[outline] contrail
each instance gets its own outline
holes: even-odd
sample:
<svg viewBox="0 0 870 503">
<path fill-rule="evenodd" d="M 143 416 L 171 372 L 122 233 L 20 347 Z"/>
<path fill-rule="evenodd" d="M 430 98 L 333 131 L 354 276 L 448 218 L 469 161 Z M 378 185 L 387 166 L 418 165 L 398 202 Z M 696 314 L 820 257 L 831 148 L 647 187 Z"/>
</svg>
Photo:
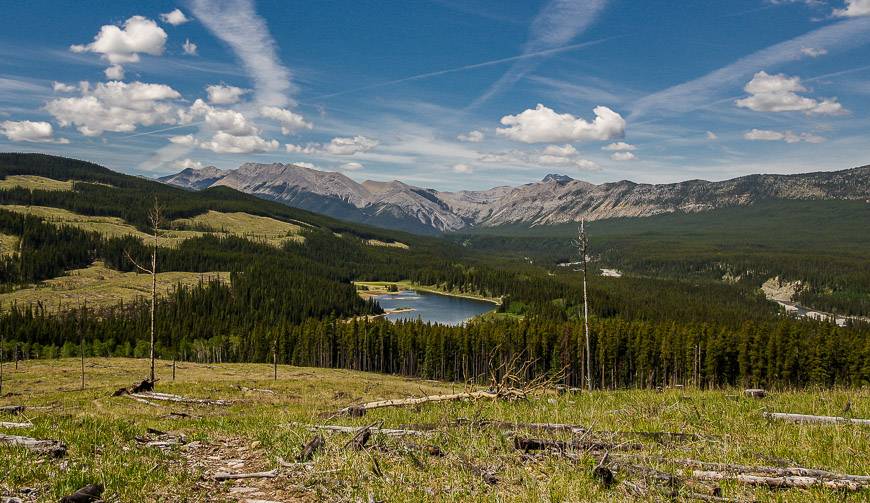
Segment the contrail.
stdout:
<svg viewBox="0 0 870 503">
<path fill-rule="evenodd" d="M 122 137 L 123 138 L 131 138 L 141 136 L 154 134 L 188 127 L 204 124 L 205 121 L 199 121 L 186 124 L 178 125 L 156 130 L 142 132 Z"/>
<path fill-rule="evenodd" d="M 420 80 L 441 75 L 480 68 L 526 59 L 540 57 L 563 52 L 571 51 L 595 45 L 620 37 L 608 37 L 592 41 L 564 46 L 546 50 L 523 54 L 516 56 L 498 59 L 464 66 L 420 74 L 389 81 L 382 82 L 361 87 L 317 96 L 310 99 L 324 99 L 356 92 L 398 84 L 411 81 Z"/>
</svg>

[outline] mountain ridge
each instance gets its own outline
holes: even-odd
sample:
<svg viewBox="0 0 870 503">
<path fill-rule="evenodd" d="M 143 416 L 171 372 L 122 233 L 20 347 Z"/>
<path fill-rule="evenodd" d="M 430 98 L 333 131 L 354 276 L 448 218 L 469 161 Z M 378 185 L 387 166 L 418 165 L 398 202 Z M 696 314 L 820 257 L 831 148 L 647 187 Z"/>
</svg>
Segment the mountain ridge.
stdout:
<svg viewBox="0 0 870 503">
<path fill-rule="evenodd" d="M 268 164 L 246 163 L 233 170 L 220 170 L 212 166 L 199 170 L 188 168 L 179 173 L 159 178 L 162 182 L 195 190 L 211 187 L 225 186 L 263 198 L 340 218 L 388 228 L 427 234 L 512 224 L 549 225 L 578 221 L 626 217 L 643 217 L 676 212 L 692 213 L 736 206 L 743 206 L 770 199 L 829 199 L 870 200 L 870 165 L 832 172 L 822 171 L 789 175 L 753 174 L 716 182 L 697 179 L 664 184 L 646 184 L 625 180 L 595 184 L 560 174 L 548 174 L 542 180 L 517 186 L 499 186 L 484 190 L 441 191 L 409 185 L 397 180 L 356 182 L 342 173 L 325 171 L 289 164 Z"/>
</svg>

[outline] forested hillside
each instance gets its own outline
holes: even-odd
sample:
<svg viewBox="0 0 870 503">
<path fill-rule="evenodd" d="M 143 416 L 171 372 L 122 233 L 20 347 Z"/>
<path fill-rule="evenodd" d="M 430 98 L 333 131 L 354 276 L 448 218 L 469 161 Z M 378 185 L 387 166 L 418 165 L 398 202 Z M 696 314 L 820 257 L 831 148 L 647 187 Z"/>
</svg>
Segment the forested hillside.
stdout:
<svg viewBox="0 0 870 503">
<path fill-rule="evenodd" d="M 535 362 L 529 372 L 539 374 L 565 369 L 568 383 L 577 383 L 582 372 L 583 346 L 580 342 L 582 291 L 579 274 L 570 268 L 540 267 L 504 246 L 489 248 L 347 224 L 226 189 L 191 192 L 112 172 L 92 164 L 50 156 L 0 155 L 0 175 L 35 175 L 62 181 L 73 180 L 72 190 L 0 189 L 0 205 L 32 205 L 60 208 L 81 214 L 118 217 L 148 233 L 147 210 L 156 196 L 169 219 L 198 217 L 210 211 L 242 212 L 294 223 L 301 239 L 271 244 L 239 236 L 204 233 L 158 249 L 159 271 L 227 271 L 231 282 L 205 281 L 194 287 L 180 288 L 158 302 L 157 355 L 195 361 L 271 361 L 274 352 L 280 362 L 350 368 L 459 380 L 480 376 L 490 361 L 521 357 Z M 765 300 L 750 281 L 727 285 L 714 275 L 698 273 L 681 280 L 665 273 L 618 278 L 590 277 L 589 289 L 595 380 L 600 387 L 653 386 L 682 383 L 720 385 L 750 382 L 771 385 L 857 385 L 870 381 L 870 330 L 862 323 L 839 328 L 827 323 L 784 319 L 776 305 Z M 4 354 L 35 358 L 78 355 L 82 349 L 89 355 L 145 356 L 148 347 L 149 305 L 143 300 L 124 305 L 90 306 L 83 302 L 55 315 L 39 305 L 18 305 L 0 315 Z M 148 261 L 151 249 L 137 236 L 111 236 L 0 209 L 0 234 L 18 238 L 20 247 L 0 258 L 0 276 L 5 290 L 17 289 L 99 260 L 112 270 L 135 271 L 128 254 L 139 263 Z M 504 299 L 498 313 L 465 327 L 454 328 L 416 323 L 392 324 L 383 320 L 365 321 L 354 317 L 381 312 L 377 303 L 360 299 L 352 282 L 356 280 L 406 280 L 451 291 L 472 292 Z M 614 241 L 602 227 L 592 227 L 593 246 Z M 671 268 L 665 247 L 648 255 Z M 705 249 L 682 248 L 690 264 L 695 252 L 705 260 Z M 566 246 L 562 252 L 549 252 L 552 259 L 574 260 Z M 408 246 L 373 246 L 371 242 L 400 243 Z"/>
</svg>

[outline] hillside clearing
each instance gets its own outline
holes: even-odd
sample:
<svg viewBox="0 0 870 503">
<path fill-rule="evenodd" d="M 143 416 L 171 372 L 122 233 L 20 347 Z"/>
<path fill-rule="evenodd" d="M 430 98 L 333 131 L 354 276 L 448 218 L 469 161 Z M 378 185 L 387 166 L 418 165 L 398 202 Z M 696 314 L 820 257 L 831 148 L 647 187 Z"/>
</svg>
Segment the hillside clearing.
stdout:
<svg viewBox="0 0 870 503">
<path fill-rule="evenodd" d="M 18 188 L 22 188 L 31 190 L 54 191 L 73 191 L 73 181 L 61 181 L 34 175 L 10 175 L 4 179 L 0 179 L 0 190 L 6 190 Z"/>
<path fill-rule="evenodd" d="M 375 239 L 368 239 L 365 243 L 371 246 L 389 247 L 403 249 L 409 249 L 408 245 L 404 243 L 396 241 L 391 242 L 387 242 Z"/>
<path fill-rule="evenodd" d="M 21 361 L 16 370 L 7 362 L 4 390 L 14 393 L 0 398 L 0 405 L 25 405 L 22 415 L 35 426 L 13 431 L 17 435 L 60 440 L 68 444 L 68 459 L 37 462 L 38 456 L 18 447 L 0 446 L 0 465 L 5 469 L 0 492 L 11 495 L 23 487 L 36 487 L 39 501 L 54 501 L 88 483 L 105 483 L 108 501 L 245 501 L 249 499 L 276 501 L 425 501 L 652 501 L 666 497 L 655 492 L 645 497 L 632 496 L 630 480 L 640 480 L 618 470 L 615 485 L 605 489 L 591 474 L 599 459 L 583 450 L 523 452 L 514 448 L 512 437 L 543 437 L 582 443 L 592 440 L 637 445 L 635 450 L 614 449 L 613 458 L 652 459 L 657 470 L 682 477 L 693 474 L 689 469 L 666 462 L 678 458 L 750 465 L 797 465 L 860 475 L 870 474 L 870 431 L 865 426 L 770 423 L 761 416 L 765 410 L 838 415 L 849 400 L 854 417 L 870 417 L 870 391 L 776 392 L 761 400 L 745 397 L 733 390 L 614 391 L 558 395 L 551 393 L 511 402 L 498 400 L 455 401 L 371 410 L 364 418 L 324 417 L 345 406 L 366 401 L 452 393 L 463 389 L 452 384 L 351 371 L 280 366 L 274 382 L 271 364 L 178 364 L 173 382 L 170 362 L 158 362 L 159 391 L 188 397 L 231 400 L 228 406 L 163 403 L 152 405 L 109 394 L 147 375 L 147 360 L 89 358 L 85 360 L 86 390 L 80 391 L 79 359 Z M 773 490 L 724 481 L 721 496 L 738 501 L 866 501 L 869 491 L 840 492 L 822 488 Z M 302 445 L 316 434 L 309 429 L 314 425 L 361 426 L 378 424 L 364 451 L 345 448 L 353 434 L 320 430 L 324 443 L 307 464 L 292 463 Z M 584 426 L 578 433 L 525 430 L 511 423 L 560 423 Z M 265 472 L 274 476 L 226 482 L 213 480 L 219 472 L 234 474 Z M 686 435 L 649 436 L 632 432 L 681 432 Z M 405 437 L 394 432 L 401 429 L 426 432 Z"/>
<path fill-rule="evenodd" d="M 17 236 L 9 235 L 0 233 L 0 257 L 14 253 L 18 252 L 19 239 Z"/>
<path fill-rule="evenodd" d="M 241 212 L 226 213 L 210 210 L 207 213 L 184 219 L 177 219 L 172 222 L 172 226 L 177 229 L 185 229 L 237 236 L 256 242 L 264 242 L 275 247 L 279 247 L 288 242 L 303 242 L 304 238 L 300 233 L 302 229 L 300 226 L 267 217 L 257 216 Z"/>
<path fill-rule="evenodd" d="M 0 310 L 9 310 L 14 303 L 20 307 L 41 304 L 46 312 L 58 312 L 76 308 L 84 304 L 91 308 L 109 307 L 123 303 L 128 304 L 139 299 L 150 298 L 151 276 L 132 272 L 120 272 L 106 267 L 99 261 L 87 268 L 70 271 L 64 276 L 47 280 L 28 288 L 24 288 L 0 295 Z M 195 273 L 191 272 L 166 272 L 158 274 L 158 295 L 164 296 L 172 292 L 178 285 L 192 286 L 216 277 L 225 282 L 229 281 L 229 273 L 222 272 Z"/>
<path fill-rule="evenodd" d="M 360 296 L 366 299 L 377 296 L 404 290 L 413 290 L 439 294 L 491 302 L 495 304 L 501 304 L 501 299 L 496 297 L 491 297 L 469 292 L 463 292 L 455 290 L 451 291 L 436 285 L 422 285 L 407 281 L 400 281 L 396 282 L 386 281 L 355 281 L 354 283 Z"/>
</svg>

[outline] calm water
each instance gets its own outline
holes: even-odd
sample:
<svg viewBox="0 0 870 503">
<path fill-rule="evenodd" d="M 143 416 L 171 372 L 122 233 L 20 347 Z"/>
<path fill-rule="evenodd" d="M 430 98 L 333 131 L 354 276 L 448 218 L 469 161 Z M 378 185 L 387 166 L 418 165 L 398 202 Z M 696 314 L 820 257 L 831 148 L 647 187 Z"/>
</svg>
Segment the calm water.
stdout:
<svg viewBox="0 0 870 503">
<path fill-rule="evenodd" d="M 403 308 L 413 308 L 414 311 L 387 314 L 386 318 L 392 320 L 415 320 L 419 318 L 424 321 L 449 325 L 459 325 L 474 317 L 495 309 L 496 305 L 490 302 L 410 290 L 406 290 L 393 294 L 380 295 L 375 297 L 384 310 Z"/>
</svg>

